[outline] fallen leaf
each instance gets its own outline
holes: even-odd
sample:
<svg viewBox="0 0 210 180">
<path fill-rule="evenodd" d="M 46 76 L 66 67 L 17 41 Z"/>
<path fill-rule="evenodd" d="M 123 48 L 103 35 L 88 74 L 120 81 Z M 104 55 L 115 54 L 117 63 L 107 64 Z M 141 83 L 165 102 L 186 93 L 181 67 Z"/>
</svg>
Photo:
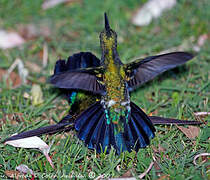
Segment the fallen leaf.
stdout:
<svg viewBox="0 0 210 180">
<path fill-rule="evenodd" d="M 43 63 L 42 64 L 44 69 L 47 65 L 48 61 L 48 47 L 46 43 L 45 43 L 43 47 Z"/>
<path fill-rule="evenodd" d="M 43 36 L 45 38 L 49 38 L 51 34 L 51 30 L 49 26 L 45 24 L 47 23 L 45 22 L 41 23 L 43 24 L 38 24 L 34 25 L 36 24 L 20 25 L 18 27 L 18 31 L 24 39 L 29 40 L 34 39 L 38 37 Z"/>
<path fill-rule="evenodd" d="M 38 105 L 43 103 L 43 95 L 42 90 L 40 86 L 36 84 L 33 84 L 32 87 L 31 91 L 32 101 L 33 106 L 34 105 Z"/>
<path fill-rule="evenodd" d="M 12 84 L 13 89 L 14 88 L 19 87 L 22 83 L 22 81 L 20 77 L 16 72 L 12 72 L 11 74 L 10 72 L 9 79 L 7 81 L 8 86 L 9 84 L 9 80 L 11 80 Z"/>
<path fill-rule="evenodd" d="M 210 115 L 210 112 L 195 112 L 194 114 L 195 116 L 199 116 L 204 117 Z"/>
<path fill-rule="evenodd" d="M 49 154 L 50 148 L 50 146 L 49 146 L 42 140 L 38 137 L 36 136 L 32 136 L 34 137 L 31 137 L 20 139 L 15 140 L 7 141 L 3 144 L 7 145 L 5 144 L 11 145 L 15 147 L 28 148 L 35 148 L 41 150 L 47 159 L 53 169 L 54 167 L 53 163 L 52 161 L 48 154 Z"/>
<path fill-rule="evenodd" d="M 12 170 L 6 170 L 5 173 L 5 175 L 9 177 L 10 178 L 18 180 L 23 179 L 23 180 L 27 180 L 26 176 L 18 171 Z"/>
<path fill-rule="evenodd" d="M 199 135 L 200 129 L 199 127 L 194 126 L 190 126 L 187 128 L 179 126 L 177 126 L 179 130 L 180 129 L 189 139 L 194 139 Z"/>
<path fill-rule="evenodd" d="M 159 178 L 157 179 L 160 180 L 169 180 L 170 178 L 169 177 L 171 176 L 167 175 L 164 175 Z"/>
<path fill-rule="evenodd" d="M 2 121 L 6 123 L 6 119 L 8 119 L 12 125 L 15 125 L 19 123 L 24 121 L 23 114 L 24 113 L 12 113 L 10 114 L 4 114 L 2 120 Z"/>
<path fill-rule="evenodd" d="M 14 88 L 19 87 L 21 84 L 21 79 L 19 75 L 15 72 L 11 72 L 6 80 L 7 86 L 10 86 L 11 84 L 12 88 Z M 1 69 L 0 70 L 0 81 L 2 81 L 4 77 L 5 74 L 7 74 L 7 70 Z"/>
<path fill-rule="evenodd" d="M 35 174 L 32 172 L 34 171 L 30 169 L 27 165 L 22 164 L 18 166 L 17 165 L 16 170 L 17 170 L 22 173 L 27 174 L 28 173 L 32 175 Z"/>
<path fill-rule="evenodd" d="M 7 72 L 4 76 L 5 79 L 7 80 L 10 75 L 14 70 L 17 66 L 18 69 L 18 73 L 20 78 L 21 78 L 21 82 L 24 84 L 27 82 L 28 70 L 25 68 L 23 63 L 21 59 L 17 58 L 10 67 L 7 71 Z"/>
<path fill-rule="evenodd" d="M 204 35 L 200 35 L 199 39 L 198 37 L 197 43 L 195 38 L 196 37 L 192 36 L 188 39 L 183 40 L 182 44 L 178 46 L 174 47 L 171 48 L 160 52 L 157 54 L 162 54 L 171 52 L 176 51 L 186 51 L 190 49 L 192 49 L 197 52 L 198 52 L 202 49 L 201 48 L 205 43 L 209 37 L 207 36 L 209 35 L 203 34 Z"/>
<path fill-rule="evenodd" d="M 0 30 L 0 48 L 2 49 L 6 49 L 10 48 L 17 47 L 23 44 L 25 41 L 18 33 L 14 32 L 8 32 L 4 30 Z"/>
<path fill-rule="evenodd" d="M 46 0 L 42 5 L 42 9 L 46 9 L 53 8 L 53 7 L 62 3 L 65 3 L 73 1 L 71 0 Z"/>
<path fill-rule="evenodd" d="M 153 18 L 157 18 L 166 10 L 170 9 L 176 4 L 176 0 L 150 0 L 148 1 L 143 6 L 143 7 L 138 10 L 135 14 L 132 19 L 132 23 L 137 26 L 144 26 L 149 25 Z"/>
<path fill-rule="evenodd" d="M 132 177 L 132 171 L 130 170 L 126 171 L 122 176 L 123 178 Z"/>
<path fill-rule="evenodd" d="M 195 156 L 193 161 L 194 165 L 198 165 L 196 162 L 196 161 L 199 157 L 203 157 L 210 156 L 210 153 L 203 153 L 199 154 Z M 201 164 L 202 164 L 207 161 L 208 161 L 209 157 L 208 160 L 206 157 Z"/>
<path fill-rule="evenodd" d="M 149 166 L 145 171 L 146 172 L 144 172 L 138 176 L 140 179 L 144 178 L 150 171 L 152 168 L 154 164 L 154 162 L 152 161 Z M 126 178 L 110 178 L 110 180 L 123 180 L 121 179 L 126 180 L 136 180 L 136 178 L 134 177 L 126 177 L 128 178 L 124 177 Z M 100 176 L 95 179 L 100 179 L 104 177 L 102 176 Z"/>
<path fill-rule="evenodd" d="M 197 41 L 197 43 L 198 44 L 194 45 L 193 49 L 198 52 L 199 52 L 201 48 L 205 43 L 208 38 L 208 35 L 207 34 L 204 34 L 200 35 Z"/>
</svg>

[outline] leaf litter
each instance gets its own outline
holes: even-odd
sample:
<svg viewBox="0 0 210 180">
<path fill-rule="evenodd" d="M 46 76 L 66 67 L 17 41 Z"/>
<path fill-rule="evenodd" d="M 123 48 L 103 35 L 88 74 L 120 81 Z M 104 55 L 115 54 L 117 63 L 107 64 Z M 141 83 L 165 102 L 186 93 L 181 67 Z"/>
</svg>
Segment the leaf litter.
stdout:
<svg viewBox="0 0 210 180">
<path fill-rule="evenodd" d="M 3 144 L 7 145 L 7 144 L 15 147 L 28 148 L 38 149 L 43 153 L 53 169 L 54 167 L 53 163 L 49 155 L 49 150 L 50 152 L 51 145 L 49 146 L 42 140 L 38 137 L 37 136 L 33 136 L 33 137 L 24 138 L 15 140 L 7 141 Z"/>
</svg>

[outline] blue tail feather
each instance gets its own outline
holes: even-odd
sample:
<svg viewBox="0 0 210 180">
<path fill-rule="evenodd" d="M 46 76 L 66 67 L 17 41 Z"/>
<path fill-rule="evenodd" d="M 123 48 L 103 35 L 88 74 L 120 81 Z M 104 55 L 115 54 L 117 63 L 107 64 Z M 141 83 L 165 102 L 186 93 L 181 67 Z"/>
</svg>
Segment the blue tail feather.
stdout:
<svg viewBox="0 0 210 180">
<path fill-rule="evenodd" d="M 77 119 L 75 123 L 75 128 L 78 132 L 79 139 L 83 140 L 88 147 L 88 148 L 93 149 L 95 148 L 98 152 L 104 151 L 107 146 L 107 153 L 109 152 L 112 146 L 115 148 L 117 153 L 125 151 L 131 151 L 134 147 L 136 151 L 140 148 L 146 147 L 150 143 L 150 139 L 154 137 L 155 130 L 150 120 L 144 112 L 133 103 L 131 103 L 131 114 L 127 124 L 124 120 L 124 132 L 120 132 L 116 133 L 115 131 L 116 125 L 112 123 L 108 124 L 106 122 L 105 113 L 103 107 L 100 103 L 101 102 L 97 102 L 90 107 L 80 115 Z"/>
<path fill-rule="evenodd" d="M 82 136 L 86 136 L 85 139 L 85 144 L 89 144 L 90 141 L 92 136 L 93 136 L 93 134 L 99 122 L 98 119 L 100 119 L 103 115 L 103 111 L 100 109 L 101 110 L 97 112 L 93 118 L 95 118 L 95 120 L 93 120 L 94 124 L 92 126 L 91 124 L 93 123 L 90 123 L 86 126 L 90 126 L 88 133 L 89 134 L 85 134 Z M 83 130 L 81 130 L 80 133 L 83 133 Z"/>
<path fill-rule="evenodd" d="M 83 126 L 82 125 L 79 131 L 78 136 L 81 140 L 86 140 L 84 141 L 88 142 L 89 136 L 92 135 L 92 131 L 93 131 L 95 126 L 96 126 L 98 122 L 98 118 L 100 117 L 103 112 L 99 110 L 95 110 L 97 111 L 93 111 L 93 115 L 94 114 L 91 118 L 93 119 L 87 118 L 87 119 Z"/>
<path fill-rule="evenodd" d="M 105 147 L 103 147 L 105 135 L 106 123 L 105 118 L 102 123 L 101 129 L 97 139 L 96 146 L 96 148 L 97 152 L 101 152 L 101 148 L 104 152 Z"/>
<path fill-rule="evenodd" d="M 95 148 L 95 147 L 97 143 L 97 139 L 100 135 L 101 130 L 102 128 L 102 124 L 104 120 L 104 114 L 103 114 L 98 121 L 98 123 L 94 131 L 93 132 L 92 136 L 90 138 L 89 145 L 88 143 L 88 148 L 92 149 Z"/>
<path fill-rule="evenodd" d="M 124 137 L 125 137 L 128 148 L 129 153 L 131 150 L 132 149 L 133 149 L 137 139 L 137 137 L 135 138 L 132 133 L 131 129 L 128 122 L 127 124 L 126 122 L 125 126 L 125 130 Z"/>
<path fill-rule="evenodd" d="M 143 120 L 152 131 L 155 132 L 155 129 L 152 122 L 149 118 L 137 105 L 132 102 L 130 103 L 131 107 L 131 110 L 136 113 L 138 113 L 138 114 Z"/>
<path fill-rule="evenodd" d="M 135 116 L 131 116 L 131 121 L 134 128 L 137 134 L 138 138 L 139 139 L 137 139 L 139 143 L 141 148 L 142 148 L 149 144 L 148 140 L 149 142 L 149 140 L 145 133 L 140 126 L 139 127 L 136 121 L 138 121 L 133 117 Z"/>
<path fill-rule="evenodd" d="M 131 118 L 130 118 L 129 122 L 129 126 L 131 131 L 132 137 L 133 135 L 134 141 L 133 148 L 137 149 L 136 150 L 140 148 L 141 148 L 141 146 L 139 140 L 139 134 L 137 132 L 135 127 Z"/>
<path fill-rule="evenodd" d="M 94 104 L 80 115 L 77 119 L 75 123 L 75 128 L 78 132 L 82 127 L 85 127 L 85 122 L 89 122 L 86 120 L 92 120 L 92 116 L 94 113 L 95 112 L 98 110 L 98 104 L 96 103 Z"/>
<path fill-rule="evenodd" d="M 142 130 L 142 134 L 145 139 L 145 141 L 148 145 L 149 143 L 149 139 L 154 137 L 154 132 L 152 130 L 145 122 L 141 117 L 141 116 L 138 115 L 140 114 L 134 113 L 133 115 L 133 119 L 134 118 L 136 123 L 140 130 L 141 128 Z"/>
<path fill-rule="evenodd" d="M 107 147 L 109 151 L 109 147 L 110 141 L 109 143 L 110 139 L 110 135 L 109 137 L 110 131 L 110 125 L 106 125 L 106 129 L 104 135 L 104 139 L 102 148 L 103 147 L 104 147 L 103 152 L 106 146 Z"/>
</svg>

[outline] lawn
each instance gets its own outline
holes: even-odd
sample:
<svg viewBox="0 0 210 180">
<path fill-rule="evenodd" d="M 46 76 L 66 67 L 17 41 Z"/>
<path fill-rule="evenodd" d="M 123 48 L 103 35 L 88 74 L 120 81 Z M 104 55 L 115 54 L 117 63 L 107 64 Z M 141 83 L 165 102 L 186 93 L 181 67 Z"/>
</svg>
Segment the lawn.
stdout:
<svg viewBox="0 0 210 180">
<path fill-rule="evenodd" d="M 27 40 L 21 47 L 0 50 L 0 73 L 8 69 L 16 58 L 20 58 L 29 71 L 28 83 L 17 87 L 2 80 L 0 82 L 0 140 L 3 140 L 12 134 L 26 130 L 33 129 L 56 123 L 65 115 L 69 108 L 68 103 L 52 86 L 47 83 L 49 76 L 52 75 L 55 63 L 59 58 L 64 59 L 76 52 L 89 51 L 100 57 L 99 34 L 103 27 L 103 13 L 107 11 L 111 27 L 118 33 L 118 49 L 121 60 L 125 63 L 130 62 L 133 58 L 154 55 L 180 46 L 182 50 L 193 52 L 195 46 L 202 37 L 207 37 L 207 41 L 202 46 L 194 59 L 185 65 L 164 73 L 150 82 L 144 85 L 131 94 L 131 99 L 149 114 L 188 120 L 196 120 L 194 112 L 209 112 L 210 82 L 210 32 L 210 4 L 209 0 L 196 1 L 192 0 L 179 0 L 174 8 L 166 12 L 159 18 L 154 20 L 149 26 L 137 27 L 132 24 L 131 19 L 133 15 L 146 1 L 130 0 L 117 1 L 113 0 L 100 1 L 94 0 L 80 0 L 58 5 L 52 8 L 44 10 L 41 7 L 43 0 L 30 1 L 26 0 L 9 1 L 1 0 L 0 5 L 0 28 L 9 31 L 16 31 Z M 144 177 L 148 179 L 208 179 L 210 165 L 206 157 L 198 158 L 197 165 L 193 164 L 193 159 L 197 154 L 210 152 L 209 137 L 210 131 L 208 122 L 209 116 L 198 118 L 205 123 L 199 126 L 200 133 L 193 139 L 189 139 L 177 126 L 156 126 L 156 136 L 152 141 L 150 146 L 137 152 L 126 152 L 116 156 L 113 150 L 108 154 L 100 154 L 88 149 L 78 140 L 74 131 L 52 135 L 45 135 L 41 137 L 48 145 L 53 142 L 50 152 L 55 168 L 51 167 L 42 153 L 33 149 L 16 148 L 8 145 L 0 144 L 0 179 L 7 179 L 6 171 L 14 170 L 19 164 L 24 164 L 33 170 L 39 179 L 51 179 L 55 177 L 67 180 L 69 176 L 86 179 L 102 175 L 106 178 L 128 176 L 137 177 L 146 170 L 155 157 L 156 161 L 150 172 Z M 43 94 L 43 103 L 35 106 L 30 99 L 32 84 L 40 84 Z M 48 47 L 48 62 L 46 67 L 42 68 L 43 47 Z M 30 24 L 37 29 L 35 34 L 31 35 L 32 30 L 26 28 Z M 17 70 L 13 71 L 17 76 Z"/>
</svg>

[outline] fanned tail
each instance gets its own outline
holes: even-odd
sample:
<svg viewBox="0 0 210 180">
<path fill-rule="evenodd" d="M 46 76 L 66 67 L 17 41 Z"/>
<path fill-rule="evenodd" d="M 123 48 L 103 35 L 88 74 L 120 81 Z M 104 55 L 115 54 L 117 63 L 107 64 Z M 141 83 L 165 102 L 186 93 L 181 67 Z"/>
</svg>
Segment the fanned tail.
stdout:
<svg viewBox="0 0 210 180">
<path fill-rule="evenodd" d="M 124 132 L 116 132 L 117 127 L 114 123 L 107 124 L 106 122 L 105 113 L 103 107 L 100 103 L 101 102 L 97 102 L 91 106 L 78 117 L 75 123 L 75 128 L 78 132 L 78 138 L 83 141 L 84 141 L 88 148 L 92 149 L 96 149 L 99 153 L 106 150 L 107 154 L 113 146 L 115 148 L 118 154 L 124 151 L 129 151 L 129 152 L 133 149 L 138 150 L 139 148 L 143 148 L 150 144 L 150 139 L 154 137 L 155 128 L 154 128 L 152 123 L 146 114 L 137 106 L 133 103 L 131 103 L 131 115 L 127 124 L 125 118 L 121 119 L 124 125 Z"/>
</svg>

